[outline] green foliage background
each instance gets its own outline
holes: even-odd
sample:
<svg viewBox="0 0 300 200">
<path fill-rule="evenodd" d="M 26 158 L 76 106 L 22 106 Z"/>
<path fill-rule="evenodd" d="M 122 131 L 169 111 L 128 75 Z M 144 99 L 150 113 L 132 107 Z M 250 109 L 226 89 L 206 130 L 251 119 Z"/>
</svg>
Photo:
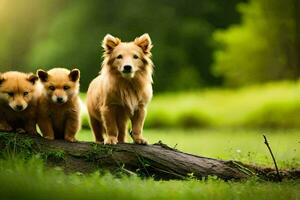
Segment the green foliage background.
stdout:
<svg viewBox="0 0 300 200">
<path fill-rule="evenodd" d="M 251 2 L 238 5 L 238 9 L 242 15 L 242 24 L 229 27 L 231 28 L 221 31 L 216 31 L 213 38 L 220 44 L 220 48 L 215 53 L 215 59 L 214 68 L 216 73 L 224 76 L 227 84 L 234 85 L 243 85 L 256 82 L 264 82 L 272 80 L 285 79 L 298 79 L 300 74 L 299 55 L 300 57 L 299 28 L 299 22 L 300 18 L 299 13 L 299 1 L 291 0 L 282 1 L 280 0 L 251 0 Z"/>
<path fill-rule="evenodd" d="M 121 38 L 125 41 L 129 41 L 146 32 L 150 34 L 154 44 L 153 59 L 156 66 L 154 79 L 156 91 L 168 91 L 189 90 L 209 86 L 221 86 L 225 84 L 235 86 L 281 79 L 296 79 L 300 76 L 299 55 L 299 1 L 295 0 L 231 0 L 227 1 L 209 0 L 200 1 L 194 0 L 155 0 L 151 1 L 143 0 L 134 0 L 128 1 L 112 0 L 108 1 L 102 0 L 47 0 L 43 1 L 35 0 L 20 1 L 16 0 L 0 0 L 0 61 L 1 71 L 11 70 L 34 71 L 39 68 L 65 67 L 70 68 L 77 66 L 82 72 L 82 90 L 85 91 L 92 78 L 96 76 L 100 69 L 102 51 L 100 43 L 105 34 L 110 33 Z"/>
<path fill-rule="evenodd" d="M 129 41 L 146 32 L 150 34 L 154 44 L 153 55 L 155 66 L 155 90 L 160 91 L 171 90 L 194 89 L 204 85 L 215 85 L 221 83 L 221 79 L 211 72 L 213 48 L 212 33 L 216 28 L 226 28 L 230 23 L 239 23 L 239 15 L 234 6 L 241 0 L 232 0 L 225 2 L 214 0 L 210 1 L 160 0 L 149 1 L 145 0 L 135 0 L 127 1 L 113 0 L 109 1 L 81 0 L 72 1 L 68 0 L 41 1 L 35 0 L 19 1 L 15 0 L 1 0 L 0 30 L 0 61 L 1 71 L 12 70 L 34 71 L 39 68 L 49 68 L 57 66 L 61 66 L 70 68 L 76 66 L 82 71 L 82 90 L 85 91 L 91 79 L 97 75 L 102 59 L 101 42 L 105 34 L 109 33 L 119 37 L 125 41 Z"/>
<path fill-rule="evenodd" d="M 155 0 L 151 1 L 141 0 L 122 1 L 118 0 L 105 1 L 101 0 L 54 0 L 50 1 L 28 0 L 24 1 L 12 0 L 0 0 L 0 61 L 1 71 L 11 70 L 34 71 L 39 68 L 65 67 L 70 68 L 77 66 L 82 72 L 82 90 L 85 91 L 92 78 L 96 76 L 100 69 L 102 51 L 100 43 L 105 34 L 110 33 L 121 38 L 125 41 L 129 41 L 146 32 L 150 34 L 154 43 L 153 56 L 155 66 L 155 91 L 172 91 L 196 89 L 201 87 L 230 85 L 235 86 L 281 79 L 296 79 L 300 76 L 299 57 L 299 7 L 299 0 L 253 0 L 249 1 L 241 0 L 220 1 L 216 0 L 203 1 L 191 0 Z"/>
</svg>

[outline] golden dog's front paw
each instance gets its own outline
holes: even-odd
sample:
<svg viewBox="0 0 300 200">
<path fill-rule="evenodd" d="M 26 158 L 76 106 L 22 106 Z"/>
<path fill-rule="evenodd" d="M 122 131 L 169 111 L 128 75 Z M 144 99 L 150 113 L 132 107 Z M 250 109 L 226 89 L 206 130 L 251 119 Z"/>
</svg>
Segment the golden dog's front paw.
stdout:
<svg viewBox="0 0 300 200">
<path fill-rule="evenodd" d="M 118 141 L 117 137 L 113 136 L 108 136 L 108 137 L 104 144 L 117 144 L 118 142 Z"/>
<path fill-rule="evenodd" d="M 69 142 L 76 142 L 78 141 L 74 138 L 76 137 L 65 136 L 64 139 Z"/>
<path fill-rule="evenodd" d="M 134 142 L 134 143 L 139 144 L 147 145 L 148 144 L 147 140 L 142 137 L 136 137 L 138 138 L 133 138 Z"/>
</svg>

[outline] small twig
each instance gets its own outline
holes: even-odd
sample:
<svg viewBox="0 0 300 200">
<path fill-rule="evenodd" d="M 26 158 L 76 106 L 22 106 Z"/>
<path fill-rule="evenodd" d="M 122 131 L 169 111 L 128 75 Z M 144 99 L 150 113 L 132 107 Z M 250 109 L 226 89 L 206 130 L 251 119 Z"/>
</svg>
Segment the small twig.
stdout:
<svg viewBox="0 0 300 200">
<path fill-rule="evenodd" d="M 173 149 L 177 149 L 177 145 L 179 144 L 176 143 L 173 148 Z"/>
<path fill-rule="evenodd" d="M 170 147 L 162 142 L 160 139 L 158 142 L 153 144 L 153 145 L 157 145 L 165 149 L 176 151 L 177 151 L 177 149 Z"/>
<path fill-rule="evenodd" d="M 274 163 L 276 169 L 278 181 L 281 182 L 282 180 L 282 179 L 279 172 L 275 158 L 270 147 L 266 137 L 264 134 L 263 136 L 265 140 L 264 143 L 265 143 L 270 153 Z"/>
</svg>

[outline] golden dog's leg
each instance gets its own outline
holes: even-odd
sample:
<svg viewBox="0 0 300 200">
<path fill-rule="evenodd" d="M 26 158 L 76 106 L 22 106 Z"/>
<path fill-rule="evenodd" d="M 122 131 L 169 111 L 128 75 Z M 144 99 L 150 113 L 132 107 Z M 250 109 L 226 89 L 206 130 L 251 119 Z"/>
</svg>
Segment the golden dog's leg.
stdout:
<svg viewBox="0 0 300 200">
<path fill-rule="evenodd" d="M 118 142 L 118 130 L 116 116 L 116 109 L 112 106 L 103 106 L 101 110 L 102 115 L 105 129 L 108 136 L 107 141 L 106 139 L 105 144 L 117 144 Z"/>
<path fill-rule="evenodd" d="M 118 134 L 118 142 L 120 143 L 124 143 L 126 142 L 126 138 L 127 124 L 128 118 L 124 110 L 122 109 L 118 109 L 117 112 L 118 114 L 117 118 Z"/>
<path fill-rule="evenodd" d="M 54 133 L 51 123 L 50 119 L 46 118 L 39 118 L 38 121 L 38 125 L 42 133 L 43 137 L 47 138 L 46 139 L 52 140 L 56 139 L 54 137 Z"/>
<path fill-rule="evenodd" d="M 67 141 L 72 142 L 76 142 L 75 134 L 77 133 L 80 128 L 80 117 L 78 112 L 73 112 L 67 119 L 65 127 L 64 138 Z"/>
<path fill-rule="evenodd" d="M 96 143 L 104 143 L 104 138 L 103 136 L 104 132 L 104 128 L 102 122 L 91 116 L 90 117 L 90 123 L 95 137 Z"/>
<path fill-rule="evenodd" d="M 140 144 L 147 144 L 147 140 L 143 138 L 142 132 L 143 128 L 144 122 L 146 115 L 147 112 L 145 107 L 143 106 L 139 106 L 139 109 L 136 111 L 131 119 L 132 125 L 132 137 L 135 143 Z"/>
</svg>

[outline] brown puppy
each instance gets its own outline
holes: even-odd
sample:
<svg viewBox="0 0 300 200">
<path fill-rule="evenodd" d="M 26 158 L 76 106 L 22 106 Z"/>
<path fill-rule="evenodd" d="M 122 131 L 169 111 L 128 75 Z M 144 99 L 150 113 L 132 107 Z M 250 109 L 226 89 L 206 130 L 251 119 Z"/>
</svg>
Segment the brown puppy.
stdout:
<svg viewBox="0 0 300 200">
<path fill-rule="evenodd" d="M 47 72 L 42 70 L 38 70 L 37 74 L 41 81 L 44 87 L 42 95 L 39 99 L 38 122 L 39 127 L 44 137 L 51 140 L 56 139 L 64 139 L 71 142 L 76 142 L 75 135 L 80 128 L 80 100 L 78 95 L 79 91 L 79 85 L 80 71 L 77 69 L 73 69 L 72 71 L 62 68 L 54 68 Z"/>
<path fill-rule="evenodd" d="M 37 134 L 36 127 L 36 120 L 37 100 L 39 95 L 39 91 L 37 85 L 38 77 L 32 74 L 27 74 L 19 72 L 11 71 L 1 74 L 0 75 L 0 130 L 5 131 L 14 131 L 22 133 L 26 132 L 32 134 Z"/>
<path fill-rule="evenodd" d="M 146 115 L 146 108 L 152 97 L 152 80 L 153 64 L 151 60 L 151 52 L 152 44 L 149 35 L 145 34 L 131 42 L 121 42 L 121 40 L 108 34 L 104 39 L 102 45 L 104 49 L 104 60 L 102 64 L 102 68 L 99 76 L 92 81 L 89 87 L 87 95 L 87 104 L 91 125 L 97 142 L 101 143 L 105 141 L 103 135 L 105 131 L 108 136 L 105 143 L 110 144 L 115 144 L 119 142 L 125 142 L 128 118 L 132 123 L 132 136 L 135 143 L 142 144 L 146 144 L 147 142 L 142 135 L 143 126 Z"/>
</svg>

